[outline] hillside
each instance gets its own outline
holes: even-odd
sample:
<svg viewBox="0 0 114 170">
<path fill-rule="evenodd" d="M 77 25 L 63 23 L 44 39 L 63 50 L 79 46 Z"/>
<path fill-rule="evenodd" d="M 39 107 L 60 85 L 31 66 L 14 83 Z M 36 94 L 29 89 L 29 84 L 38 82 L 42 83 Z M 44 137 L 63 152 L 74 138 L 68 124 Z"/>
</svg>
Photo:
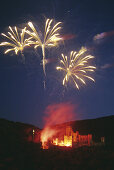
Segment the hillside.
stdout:
<svg viewBox="0 0 114 170">
<path fill-rule="evenodd" d="M 114 141 L 114 115 L 112 116 L 105 117 L 94 119 L 82 120 L 78 121 L 74 121 L 66 123 L 63 125 L 67 124 L 65 125 L 71 125 L 73 129 L 73 131 L 79 131 L 80 133 L 80 134 L 84 135 L 89 134 L 89 133 L 93 135 L 93 139 L 96 140 L 97 140 L 101 139 L 99 138 L 104 136 L 106 139 L 106 143 L 112 143 L 113 145 Z"/>
<path fill-rule="evenodd" d="M 63 169 L 68 170 L 82 169 L 86 170 L 91 169 L 97 170 L 96 169 L 102 170 L 114 169 L 114 163 L 113 165 L 114 155 L 114 145 L 109 145 L 95 146 L 87 147 L 87 146 L 79 148 L 51 148 L 48 150 L 42 150 L 40 143 L 33 143 L 32 137 L 32 133 L 33 127 L 36 131 L 40 131 L 40 129 L 32 125 L 9 121 L 8 120 L 0 119 L 0 170 L 31 170 L 44 169 L 42 170 L 53 169 L 59 170 Z M 74 131 L 79 130 L 80 134 L 92 133 L 95 136 L 101 136 L 105 135 L 107 141 L 109 141 L 109 135 L 110 137 L 110 142 L 114 137 L 113 131 L 114 129 L 114 115 L 109 117 L 101 118 L 92 120 L 88 120 L 76 121 L 65 123 L 61 125 L 56 126 L 61 126 L 72 125 Z M 111 142 L 107 144 L 113 144 Z"/>
<path fill-rule="evenodd" d="M 8 145 L 12 143 L 12 144 L 14 143 L 18 143 L 28 141 L 32 141 L 32 137 L 33 129 L 35 129 L 40 130 L 40 129 L 32 125 L 18 122 L 9 121 L 4 119 L 0 119 L 0 145 L 6 145 L 4 144 Z"/>
<path fill-rule="evenodd" d="M 113 134 L 114 128 L 114 115 L 112 116 L 104 117 L 100 118 L 84 120 L 81 120 L 69 122 L 57 125 L 55 126 L 63 127 L 68 125 L 72 126 L 74 132 L 78 130 L 81 135 L 91 134 L 93 135 L 93 139 L 96 140 L 101 138 L 99 137 L 105 136 L 107 144 L 108 143 L 113 143 L 114 141 L 114 132 Z M 21 140 L 26 140 L 30 139 L 31 136 L 32 138 L 32 130 L 35 129 L 35 131 L 40 131 L 40 129 L 39 128 L 32 125 L 18 122 L 9 121 L 4 119 L 0 119 L 0 137 L 3 141 L 4 142 L 6 140 L 18 140 L 23 141 Z"/>
</svg>

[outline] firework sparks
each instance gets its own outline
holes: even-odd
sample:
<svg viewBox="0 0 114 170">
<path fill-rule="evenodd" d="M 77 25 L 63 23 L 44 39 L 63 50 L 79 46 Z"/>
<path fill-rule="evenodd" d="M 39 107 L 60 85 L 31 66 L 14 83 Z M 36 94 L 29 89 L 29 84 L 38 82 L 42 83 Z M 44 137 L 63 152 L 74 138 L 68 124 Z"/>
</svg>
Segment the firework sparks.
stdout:
<svg viewBox="0 0 114 170">
<path fill-rule="evenodd" d="M 53 23 L 53 19 L 47 19 L 45 25 L 45 29 L 43 34 L 44 34 L 43 40 L 41 40 L 41 36 L 40 38 L 39 34 L 35 28 L 32 22 L 28 22 L 29 27 L 31 28 L 33 32 L 32 32 L 28 30 L 25 31 L 33 38 L 33 40 L 29 42 L 32 44 L 34 44 L 34 48 L 40 47 L 42 48 L 43 62 L 43 70 L 45 75 L 46 75 L 45 68 L 46 61 L 45 58 L 45 48 L 57 46 L 58 42 L 63 39 L 60 36 L 59 31 L 61 28 L 60 26 L 61 22 L 57 22 L 54 26 L 52 23 Z"/>
<path fill-rule="evenodd" d="M 72 79 L 76 87 L 76 88 L 80 89 L 79 88 L 78 82 L 80 79 L 81 83 L 86 84 L 85 82 L 85 78 L 87 78 L 93 81 L 96 81 L 93 78 L 87 75 L 88 72 L 95 72 L 93 71 L 97 68 L 93 66 L 91 66 L 89 65 L 88 60 L 94 58 L 94 56 L 89 55 L 85 56 L 83 55 L 87 50 L 86 48 L 82 47 L 78 53 L 75 51 L 71 51 L 70 56 L 69 58 L 63 54 L 62 55 L 62 60 L 61 58 L 60 62 L 62 66 L 60 66 L 56 67 L 57 70 L 61 70 L 65 72 L 66 73 L 64 78 L 63 81 L 63 85 L 64 85 L 68 82 L 70 78 Z"/>
<path fill-rule="evenodd" d="M 29 42 L 28 41 L 32 38 L 30 37 L 29 39 L 25 39 L 26 27 L 23 29 L 22 28 L 22 32 L 19 34 L 16 25 L 13 30 L 13 28 L 9 26 L 9 30 L 11 30 L 7 33 L 9 34 L 7 35 L 3 33 L 2 32 L 2 36 L 6 37 L 9 41 L 10 42 L 4 42 L 0 43 L 0 46 L 8 46 L 12 48 L 7 49 L 4 53 L 6 54 L 11 51 L 15 51 L 16 56 L 20 50 L 21 54 L 25 46 L 29 46 Z"/>
</svg>

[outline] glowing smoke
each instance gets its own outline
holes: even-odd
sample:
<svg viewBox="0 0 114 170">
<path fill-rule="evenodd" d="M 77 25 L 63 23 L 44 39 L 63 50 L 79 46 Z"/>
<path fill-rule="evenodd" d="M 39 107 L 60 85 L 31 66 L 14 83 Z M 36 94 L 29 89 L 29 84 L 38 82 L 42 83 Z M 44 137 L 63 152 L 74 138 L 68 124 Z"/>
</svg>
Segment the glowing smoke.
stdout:
<svg viewBox="0 0 114 170">
<path fill-rule="evenodd" d="M 50 105 L 46 108 L 45 113 L 44 121 L 45 125 L 43 130 L 41 134 L 41 138 L 42 146 L 44 146 L 44 143 L 51 139 L 52 137 L 53 139 L 53 136 L 57 134 L 60 129 L 52 128 L 52 125 L 60 124 L 66 122 L 73 120 L 75 117 L 74 118 L 75 110 L 75 106 L 72 104 L 68 102 L 67 103 L 53 104 Z"/>
</svg>

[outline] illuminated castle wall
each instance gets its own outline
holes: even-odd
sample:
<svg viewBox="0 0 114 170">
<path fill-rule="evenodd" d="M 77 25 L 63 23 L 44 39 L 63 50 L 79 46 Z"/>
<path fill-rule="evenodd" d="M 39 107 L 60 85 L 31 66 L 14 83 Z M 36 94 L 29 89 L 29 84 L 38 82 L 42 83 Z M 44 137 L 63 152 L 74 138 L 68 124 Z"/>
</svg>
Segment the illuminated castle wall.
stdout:
<svg viewBox="0 0 114 170">
<path fill-rule="evenodd" d="M 87 145 L 85 146 L 90 146 L 92 143 L 92 136 L 91 134 L 85 135 L 80 135 L 78 131 L 74 132 L 73 131 L 71 126 L 67 126 L 65 127 L 57 127 L 58 129 L 58 133 L 51 138 L 47 141 L 43 143 L 42 147 L 43 149 L 47 149 L 51 146 L 55 145 L 57 146 L 72 147 L 77 147 Z M 41 142 L 41 131 L 35 131 L 37 130 L 33 131 L 33 142 Z M 52 128 L 53 130 L 55 129 L 53 128 Z M 52 132 L 47 132 L 50 133 Z"/>
<path fill-rule="evenodd" d="M 51 143 L 55 145 L 64 146 L 70 147 L 75 146 L 80 146 L 85 145 L 90 146 L 92 142 L 92 136 L 91 134 L 85 135 L 80 135 L 78 131 L 74 132 L 73 131 L 71 127 L 72 126 L 67 126 L 65 130 L 62 135 L 54 137 Z"/>
</svg>

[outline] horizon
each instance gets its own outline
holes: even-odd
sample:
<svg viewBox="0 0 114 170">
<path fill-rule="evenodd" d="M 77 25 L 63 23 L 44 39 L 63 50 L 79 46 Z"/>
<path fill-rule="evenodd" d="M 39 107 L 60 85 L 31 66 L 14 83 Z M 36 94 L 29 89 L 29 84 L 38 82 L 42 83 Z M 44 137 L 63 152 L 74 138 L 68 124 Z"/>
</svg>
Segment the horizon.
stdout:
<svg viewBox="0 0 114 170">
<path fill-rule="evenodd" d="M 82 119 L 75 120 L 67 121 L 59 124 L 63 124 L 66 123 L 79 121 L 90 120 L 102 119 L 103 118 L 114 117 L 114 115 L 107 115 L 109 116 L 98 117 L 94 118 Z M 3 118 L 0 118 L 2 120 L 11 121 L 9 122 L 17 123 L 21 123 L 26 125 L 35 126 L 35 127 L 40 129 L 40 130 L 44 128 L 45 127 L 40 127 L 40 126 L 28 123 L 24 122 L 15 121 Z M 52 124 L 52 126 L 55 125 L 60 125 L 58 124 Z"/>
</svg>

